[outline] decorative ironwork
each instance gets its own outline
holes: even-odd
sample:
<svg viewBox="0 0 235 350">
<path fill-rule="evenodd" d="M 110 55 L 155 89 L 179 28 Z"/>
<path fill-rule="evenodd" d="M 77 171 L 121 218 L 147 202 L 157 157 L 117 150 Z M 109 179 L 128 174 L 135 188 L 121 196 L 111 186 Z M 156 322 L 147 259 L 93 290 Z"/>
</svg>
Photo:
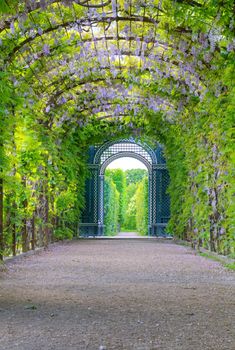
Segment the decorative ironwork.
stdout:
<svg viewBox="0 0 235 350">
<path fill-rule="evenodd" d="M 100 146 L 91 146 L 89 153 L 89 167 L 92 175 L 87 179 L 86 190 L 86 205 L 82 217 L 82 221 L 79 227 L 80 235 L 85 236 L 91 236 L 104 235 L 105 231 L 104 222 L 104 175 L 106 167 L 114 160 L 123 157 L 132 157 L 137 159 L 147 166 L 149 177 L 149 221 L 148 225 L 149 231 L 149 235 L 156 236 L 165 236 L 164 230 L 170 216 L 170 203 L 168 194 L 166 192 L 169 181 L 169 175 L 166 166 L 161 146 L 159 145 L 154 150 L 145 143 L 140 142 L 133 139 L 122 139 L 117 141 L 107 142 Z"/>
<path fill-rule="evenodd" d="M 127 157 L 131 157 L 136 159 L 140 161 L 146 166 L 149 171 L 151 171 L 151 164 L 150 162 L 146 160 L 146 158 L 139 154 L 132 151 L 120 151 L 116 154 L 114 154 L 107 158 L 106 158 L 101 167 L 100 173 L 103 175 L 107 166 L 115 160 L 119 158 Z"/>
<path fill-rule="evenodd" d="M 142 156 L 142 158 L 146 159 L 151 165 L 152 163 L 152 158 L 148 152 L 142 147 L 137 144 L 128 142 L 119 142 L 121 143 L 112 144 L 101 153 L 98 159 L 102 164 L 109 158 L 114 155 L 116 155 L 120 153 L 125 152 L 136 154 Z"/>
<path fill-rule="evenodd" d="M 98 164 L 102 163 L 108 158 L 113 155 L 118 153 L 127 151 L 128 152 L 132 152 L 141 156 L 146 159 L 149 163 L 153 164 L 157 164 L 157 158 L 155 152 L 145 143 L 139 142 L 131 138 L 132 139 L 123 139 L 104 143 L 98 150 L 95 155 L 94 160 L 94 164 Z"/>
</svg>

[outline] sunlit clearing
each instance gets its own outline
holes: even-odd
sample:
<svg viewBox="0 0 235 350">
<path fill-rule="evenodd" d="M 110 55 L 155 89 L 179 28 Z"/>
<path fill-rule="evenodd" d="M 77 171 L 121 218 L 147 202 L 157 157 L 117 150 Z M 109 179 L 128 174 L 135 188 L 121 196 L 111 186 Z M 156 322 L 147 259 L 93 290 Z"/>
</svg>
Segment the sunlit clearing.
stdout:
<svg viewBox="0 0 235 350">
<path fill-rule="evenodd" d="M 125 170 L 132 169 L 143 169 L 147 170 L 146 166 L 140 161 L 134 158 L 128 157 L 123 157 L 118 159 L 117 159 L 108 165 L 107 169 L 121 169 Z"/>
</svg>

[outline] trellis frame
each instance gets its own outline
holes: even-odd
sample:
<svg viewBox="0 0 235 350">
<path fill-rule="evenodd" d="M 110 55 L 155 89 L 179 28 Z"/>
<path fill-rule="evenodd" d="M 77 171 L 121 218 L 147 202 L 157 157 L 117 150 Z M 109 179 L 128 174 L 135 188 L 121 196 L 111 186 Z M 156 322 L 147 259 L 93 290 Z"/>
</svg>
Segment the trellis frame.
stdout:
<svg viewBox="0 0 235 350">
<path fill-rule="evenodd" d="M 90 176 L 87 180 L 86 185 L 86 204 L 79 225 L 79 236 L 101 236 L 105 235 L 104 215 L 104 189 L 105 171 L 108 165 L 116 159 L 124 157 L 131 157 L 139 160 L 147 167 L 149 180 L 148 207 L 148 236 L 166 236 L 165 228 L 170 216 L 170 204 L 169 197 L 166 191 L 169 181 L 169 175 L 166 166 L 165 160 L 162 154 L 162 148 L 159 144 L 156 149 L 152 149 L 148 144 L 131 138 L 132 139 L 122 139 L 113 141 L 109 141 L 100 146 L 91 146 L 89 149 L 89 162 L 88 167 L 90 171 Z"/>
</svg>

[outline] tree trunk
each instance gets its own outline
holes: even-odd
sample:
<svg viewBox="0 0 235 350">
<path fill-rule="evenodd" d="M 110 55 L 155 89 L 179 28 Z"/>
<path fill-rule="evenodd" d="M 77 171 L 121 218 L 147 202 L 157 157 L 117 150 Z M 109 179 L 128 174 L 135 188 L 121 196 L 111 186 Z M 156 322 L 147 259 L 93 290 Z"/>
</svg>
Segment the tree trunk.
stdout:
<svg viewBox="0 0 235 350">
<path fill-rule="evenodd" d="M 29 249 L 28 238 L 27 227 L 27 223 L 26 212 L 28 203 L 26 198 L 23 202 L 24 212 L 23 226 L 22 239 L 22 250 L 23 252 L 27 252 Z M 23 184 L 26 189 L 26 177 L 23 177 Z"/>
<path fill-rule="evenodd" d="M 13 206 L 13 211 L 14 219 L 13 217 L 14 221 L 12 227 L 12 250 L 13 256 L 16 256 L 16 225 L 15 220 L 16 212 L 15 214 L 16 210 L 16 204 L 14 201 Z"/>
<path fill-rule="evenodd" d="M 4 242 L 3 233 L 3 180 L 4 179 L 0 178 L 0 260 L 3 260 Z"/>
<path fill-rule="evenodd" d="M 48 175 L 47 168 L 45 168 L 45 174 L 44 191 L 45 208 L 44 219 L 45 226 L 44 229 L 44 244 L 45 248 L 47 248 L 49 243 L 49 226 L 48 228 L 49 220 L 49 205 L 48 188 Z"/>
<path fill-rule="evenodd" d="M 31 246 L 32 250 L 35 250 L 35 242 L 36 244 L 35 239 L 35 214 L 34 212 L 32 219 L 32 235 Z"/>
</svg>

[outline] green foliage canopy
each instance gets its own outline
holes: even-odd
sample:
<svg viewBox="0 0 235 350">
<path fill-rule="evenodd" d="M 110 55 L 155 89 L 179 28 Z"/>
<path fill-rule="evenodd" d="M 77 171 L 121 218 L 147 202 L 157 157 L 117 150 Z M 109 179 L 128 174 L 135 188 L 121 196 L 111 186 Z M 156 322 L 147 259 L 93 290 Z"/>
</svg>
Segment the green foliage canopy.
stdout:
<svg viewBox="0 0 235 350">
<path fill-rule="evenodd" d="M 38 237 L 46 245 L 53 235 L 53 230 L 67 225 L 75 233 L 75 228 L 83 202 L 83 191 L 86 172 L 86 152 L 88 145 L 122 135 L 147 136 L 164 144 L 168 168 L 171 176 L 170 192 L 172 213 L 169 230 L 179 237 L 197 242 L 220 252 L 228 253 L 234 249 L 235 240 L 234 167 L 235 160 L 234 149 L 235 72 L 234 68 L 235 52 L 234 0 L 219 2 L 151 0 L 145 4 L 136 0 L 101 3 L 97 0 L 83 2 L 47 0 L 34 2 L 30 1 L 2 0 L 0 4 L 0 91 L 1 95 L 0 118 L 0 257 L 5 251 L 26 250 L 36 241 L 34 229 L 35 224 Z"/>
</svg>

